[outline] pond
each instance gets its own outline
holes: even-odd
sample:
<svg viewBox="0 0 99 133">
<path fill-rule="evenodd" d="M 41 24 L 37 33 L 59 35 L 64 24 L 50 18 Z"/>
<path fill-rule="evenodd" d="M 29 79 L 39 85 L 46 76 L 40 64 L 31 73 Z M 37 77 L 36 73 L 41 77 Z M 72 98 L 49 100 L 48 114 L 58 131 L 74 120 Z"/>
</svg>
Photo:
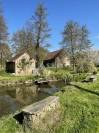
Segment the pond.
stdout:
<svg viewBox="0 0 99 133">
<path fill-rule="evenodd" d="M 25 106 L 32 104 L 49 96 L 54 94 L 56 92 L 60 90 L 60 88 L 64 86 L 64 83 L 62 82 L 53 82 L 48 84 L 42 85 L 38 85 L 40 86 L 36 85 L 32 84 L 33 85 L 22 85 L 14 87 L 0 87 L 0 117 L 1 117 L 7 114 L 14 113 L 18 110 Z"/>
</svg>

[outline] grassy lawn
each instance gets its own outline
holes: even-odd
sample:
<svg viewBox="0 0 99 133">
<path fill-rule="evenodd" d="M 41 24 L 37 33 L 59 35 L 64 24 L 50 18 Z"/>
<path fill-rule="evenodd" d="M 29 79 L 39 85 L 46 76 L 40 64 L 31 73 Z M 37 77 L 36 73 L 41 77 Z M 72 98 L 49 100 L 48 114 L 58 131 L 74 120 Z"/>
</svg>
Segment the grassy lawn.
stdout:
<svg viewBox="0 0 99 133">
<path fill-rule="evenodd" d="M 56 133 L 99 133 L 99 78 L 98 81 L 94 83 L 79 83 L 75 84 L 79 87 L 72 86 L 68 86 L 64 87 L 64 93 L 60 92 L 57 93 L 57 94 L 60 98 L 61 103 L 63 111 L 63 117 L 60 122 L 56 129 Z"/>
<path fill-rule="evenodd" d="M 79 83 L 81 82 L 73 83 L 75 84 L 70 86 L 66 86 L 61 90 L 65 90 L 61 92 L 61 91 L 55 94 L 56 95 L 60 97 L 60 101 L 62 109 L 62 118 L 61 118 L 59 123 L 57 123 L 56 127 L 52 128 L 50 131 L 50 133 L 99 133 L 99 77 L 98 80 L 96 82 L 92 83 Z M 22 128 L 18 126 L 15 121 L 12 117 L 12 115 L 8 116 L 10 117 L 5 117 L 0 120 L 0 133 L 14 133 Z M 76 86 L 74 85 L 76 84 Z"/>
</svg>

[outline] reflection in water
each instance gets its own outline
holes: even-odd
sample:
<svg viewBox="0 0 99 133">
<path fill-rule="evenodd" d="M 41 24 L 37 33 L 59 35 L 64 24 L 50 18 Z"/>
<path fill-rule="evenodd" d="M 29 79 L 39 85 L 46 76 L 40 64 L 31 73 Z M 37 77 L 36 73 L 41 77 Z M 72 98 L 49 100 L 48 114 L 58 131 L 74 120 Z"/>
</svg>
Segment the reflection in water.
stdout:
<svg viewBox="0 0 99 133">
<path fill-rule="evenodd" d="M 24 106 L 31 104 L 40 100 L 48 96 L 49 95 L 38 91 L 38 87 L 36 85 L 32 85 L 30 86 L 21 86 L 10 88 L 6 87 L 4 88 L 0 88 L 0 117 L 6 114 L 13 113 L 17 110 L 23 107 Z"/>
<path fill-rule="evenodd" d="M 20 101 L 20 104 L 27 105 L 28 105 L 35 102 L 40 100 L 48 96 L 48 94 L 42 93 L 38 91 L 38 86 L 34 85 L 32 86 L 27 86 L 23 87 L 25 86 L 19 87 L 16 89 L 16 98 L 19 103 Z"/>
<path fill-rule="evenodd" d="M 0 118 L 3 114 L 14 113 L 19 107 L 19 106 L 15 99 L 12 98 L 8 95 L 3 95 L 5 96 L 0 96 Z"/>
<path fill-rule="evenodd" d="M 41 86 L 33 85 L 28 86 L 26 85 L 14 87 L 6 87 L 0 88 L 0 117 L 6 114 L 13 113 L 17 110 L 23 107 L 24 106 L 28 105 L 43 99 L 48 96 L 51 95 L 57 91 L 59 91 L 59 87 L 60 89 L 63 85 L 64 87 L 64 83 L 52 82 L 54 83 L 52 83 L 48 85 L 39 85 Z"/>
</svg>

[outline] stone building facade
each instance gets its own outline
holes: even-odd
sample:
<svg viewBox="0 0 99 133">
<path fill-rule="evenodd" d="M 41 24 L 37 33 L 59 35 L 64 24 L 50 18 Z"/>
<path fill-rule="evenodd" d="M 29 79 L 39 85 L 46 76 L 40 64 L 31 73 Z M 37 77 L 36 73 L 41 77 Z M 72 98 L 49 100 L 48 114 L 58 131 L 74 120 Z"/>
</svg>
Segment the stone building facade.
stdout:
<svg viewBox="0 0 99 133">
<path fill-rule="evenodd" d="M 48 53 L 43 63 L 45 67 L 57 67 L 58 68 L 63 67 L 70 66 L 70 61 L 64 50 L 61 49 L 61 50 L 50 52 Z"/>
<path fill-rule="evenodd" d="M 9 61 L 7 61 L 6 66 L 6 71 L 9 73 L 14 73 L 16 75 L 30 75 L 34 72 L 32 71 L 35 70 L 36 65 L 35 67 L 36 62 L 35 64 L 35 59 L 30 57 L 30 56 L 27 52 L 23 52 L 19 54 L 18 54 L 15 56 Z"/>
</svg>

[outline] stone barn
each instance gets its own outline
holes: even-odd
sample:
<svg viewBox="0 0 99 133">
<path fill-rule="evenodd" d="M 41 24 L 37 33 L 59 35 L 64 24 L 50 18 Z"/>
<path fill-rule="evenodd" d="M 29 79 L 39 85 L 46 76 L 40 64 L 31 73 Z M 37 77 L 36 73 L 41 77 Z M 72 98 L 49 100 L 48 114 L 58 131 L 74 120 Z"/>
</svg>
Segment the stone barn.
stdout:
<svg viewBox="0 0 99 133">
<path fill-rule="evenodd" d="M 6 72 L 15 74 L 16 75 L 30 75 L 34 72 L 32 71 L 35 70 L 35 65 L 36 63 L 34 58 L 31 58 L 29 54 L 27 53 L 29 52 L 23 52 L 21 53 L 20 53 L 15 56 L 9 61 L 6 62 Z"/>
<path fill-rule="evenodd" d="M 60 50 L 59 50 L 51 52 L 48 53 L 44 61 L 43 62 L 44 66 L 47 67 L 57 67 L 58 68 L 63 67 L 70 66 L 70 61 L 67 55 L 66 56 L 66 52 L 62 49 Z"/>
</svg>

